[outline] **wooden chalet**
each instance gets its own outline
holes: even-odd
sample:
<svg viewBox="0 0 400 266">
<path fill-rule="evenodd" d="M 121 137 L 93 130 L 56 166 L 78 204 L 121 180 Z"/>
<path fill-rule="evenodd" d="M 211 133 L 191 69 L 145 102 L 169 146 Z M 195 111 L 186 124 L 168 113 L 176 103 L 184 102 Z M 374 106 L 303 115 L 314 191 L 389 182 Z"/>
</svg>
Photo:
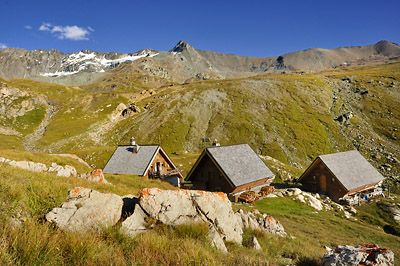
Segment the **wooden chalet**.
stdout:
<svg viewBox="0 0 400 266">
<path fill-rule="evenodd" d="M 122 145 L 118 146 L 102 171 L 105 173 L 135 175 L 152 178 L 160 178 L 165 179 L 174 185 L 179 186 L 179 178 L 183 179 L 183 177 L 179 170 L 174 164 L 167 154 L 160 145 L 138 145 L 135 141 L 131 141 L 130 145 Z"/>
<path fill-rule="evenodd" d="M 231 199 L 243 192 L 247 190 L 259 191 L 262 187 L 270 184 L 274 178 L 274 174 L 248 144 L 238 144 L 236 145 L 206 147 L 188 174 L 186 180 L 192 182 L 194 189 L 213 191 L 221 191 L 227 193 Z"/>
<path fill-rule="evenodd" d="M 304 190 L 326 194 L 335 200 L 352 196 L 363 191 L 365 193 L 375 188 L 384 178 L 356 149 L 351 151 L 343 152 L 325 155 L 321 155 L 317 157 L 304 173 L 299 177 L 299 182 L 302 183 Z"/>
</svg>

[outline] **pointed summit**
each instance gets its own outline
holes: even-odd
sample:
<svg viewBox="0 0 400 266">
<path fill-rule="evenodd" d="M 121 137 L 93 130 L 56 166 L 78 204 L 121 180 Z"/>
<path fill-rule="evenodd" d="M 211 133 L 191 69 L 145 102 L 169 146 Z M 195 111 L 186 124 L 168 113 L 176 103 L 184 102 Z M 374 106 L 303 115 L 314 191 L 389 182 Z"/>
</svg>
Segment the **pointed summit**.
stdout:
<svg viewBox="0 0 400 266">
<path fill-rule="evenodd" d="M 395 55 L 400 56 L 400 46 L 397 44 L 389 41 L 383 40 L 373 45 L 373 46 L 378 54 L 381 54 L 387 56 L 391 56 Z"/>
<path fill-rule="evenodd" d="M 193 48 L 188 42 L 180 40 L 174 48 L 169 51 L 170 52 L 174 52 L 179 53 L 190 48 Z"/>
</svg>

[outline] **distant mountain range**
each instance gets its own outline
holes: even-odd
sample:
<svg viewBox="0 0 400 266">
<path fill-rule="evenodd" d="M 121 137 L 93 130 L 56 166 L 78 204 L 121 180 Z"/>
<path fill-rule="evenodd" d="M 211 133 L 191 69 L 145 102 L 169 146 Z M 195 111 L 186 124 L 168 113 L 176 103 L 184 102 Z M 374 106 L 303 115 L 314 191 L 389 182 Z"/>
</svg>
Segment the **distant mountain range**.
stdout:
<svg viewBox="0 0 400 266">
<path fill-rule="evenodd" d="M 107 74 L 109 70 L 120 71 L 122 65 L 128 64 L 141 74 L 150 75 L 176 82 L 183 82 L 193 80 L 218 79 L 241 77 L 247 77 L 267 72 L 312 71 L 320 71 L 324 69 L 400 61 L 400 45 L 387 41 L 381 41 L 373 45 L 365 46 L 342 47 L 334 49 L 328 49 L 314 48 L 273 57 L 260 58 L 218 53 L 196 49 L 186 42 L 180 40 L 177 45 L 169 51 L 157 51 L 150 49 L 145 49 L 132 54 L 95 52 L 87 50 L 68 54 L 54 49 L 50 50 L 39 50 L 29 51 L 22 49 L 8 48 L 0 50 L 0 77 L 5 79 L 18 78 L 24 78 L 57 83 L 65 85 L 82 85 L 90 83 Z"/>
</svg>

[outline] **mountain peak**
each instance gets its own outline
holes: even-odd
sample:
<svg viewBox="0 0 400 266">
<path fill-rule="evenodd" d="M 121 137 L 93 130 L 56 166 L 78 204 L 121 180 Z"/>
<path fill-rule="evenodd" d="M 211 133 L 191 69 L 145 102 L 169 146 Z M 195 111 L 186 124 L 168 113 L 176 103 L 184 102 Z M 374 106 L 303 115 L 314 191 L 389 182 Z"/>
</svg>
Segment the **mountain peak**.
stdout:
<svg viewBox="0 0 400 266">
<path fill-rule="evenodd" d="M 386 40 L 382 40 L 374 45 L 374 47 L 376 51 L 378 54 L 382 54 L 388 56 L 392 55 L 391 56 L 395 55 L 399 56 L 400 54 L 400 46 L 397 44 Z"/>
<path fill-rule="evenodd" d="M 188 49 L 190 48 L 194 48 L 186 41 L 184 41 L 180 40 L 173 49 L 170 50 L 170 52 L 174 52 L 178 53 Z"/>
</svg>

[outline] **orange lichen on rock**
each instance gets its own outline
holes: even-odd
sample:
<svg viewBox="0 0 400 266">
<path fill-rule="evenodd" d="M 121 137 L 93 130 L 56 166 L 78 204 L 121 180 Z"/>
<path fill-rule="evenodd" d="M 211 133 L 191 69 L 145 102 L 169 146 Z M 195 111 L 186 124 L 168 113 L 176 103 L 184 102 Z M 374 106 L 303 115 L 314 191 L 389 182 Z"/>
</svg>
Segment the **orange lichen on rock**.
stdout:
<svg viewBox="0 0 400 266">
<path fill-rule="evenodd" d="M 83 189 L 83 187 L 76 187 L 73 189 L 73 193 L 76 194 L 78 194 L 81 189 Z"/>
<path fill-rule="evenodd" d="M 94 176 L 101 176 L 103 173 L 101 169 L 95 169 L 92 171 L 93 175 Z"/>
<path fill-rule="evenodd" d="M 227 200 L 227 195 L 223 192 L 212 192 L 200 190 L 191 190 L 201 195 L 202 196 L 212 195 L 216 195 L 220 197 L 225 200 L 226 198 Z"/>
<path fill-rule="evenodd" d="M 138 193 L 138 198 L 149 197 L 151 195 L 150 191 L 153 191 L 151 190 L 159 192 L 162 190 L 158 188 L 145 188 L 141 190 Z"/>
</svg>

